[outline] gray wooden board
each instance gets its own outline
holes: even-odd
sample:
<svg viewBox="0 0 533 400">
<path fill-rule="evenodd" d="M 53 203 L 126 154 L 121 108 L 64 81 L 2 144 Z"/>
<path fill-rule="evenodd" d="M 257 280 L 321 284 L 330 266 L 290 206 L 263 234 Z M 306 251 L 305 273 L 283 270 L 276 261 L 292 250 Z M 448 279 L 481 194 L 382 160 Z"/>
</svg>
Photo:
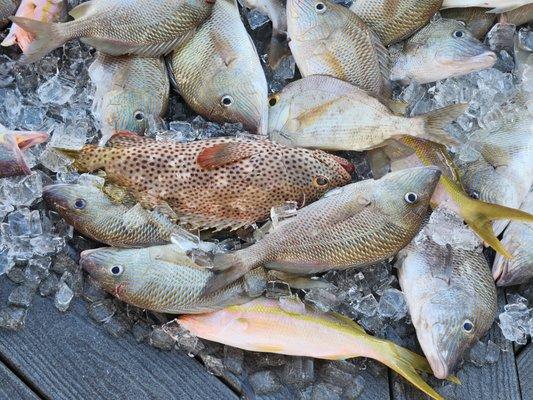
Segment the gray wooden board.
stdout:
<svg viewBox="0 0 533 400">
<path fill-rule="evenodd" d="M 480 400 L 521 400 L 518 377 L 512 343 L 504 340 L 499 326 L 495 323 L 492 327 L 483 341 L 491 340 L 495 343 L 503 345 L 503 349 L 497 362 L 493 364 L 488 364 L 478 367 L 467 361 L 457 375 L 461 381 L 460 386 L 447 383 L 439 383 L 436 388 L 448 400 L 469 400 L 473 399 Z M 396 377 L 392 377 L 393 387 L 392 400 L 417 400 L 429 398 Z M 499 304 L 501 310 L 505 301 L 503 291 L 499 292 Z M 531 397 L 526 400 L 533 400 Z"/>
<path fill-rule="evenodd" d="M 86 308 L 86 302 L 75 300 L 69 312 L 62 314 L 56 310 L 51 300 L 37 296 L 28 314 L 25 329 L 20 332 L 0 331 L 0 354 L 20 376 L 46 397 L 53 399 L 152 399 L 237 399 L 236 395 L 220 381 L 206 372 L 203 366 L 186 355 L 178 352 L 164 352 L 136 342 L 130 337 L 118 339 L 110 336 L 100 327 L 90 321 Z M 0 277 L 0 301 L 4 304 L 12 286 L 5 277 Z"/>
<path fill-rule="evenodd" d="M 521 391 L 523 400 L 533 400 L 533 344 L 531 343 L 521 350 L 521 352 L 517 358 L 517 366 L 520 383 Z"/>
<path fill-rule="evenodd" d="M 7 368 L 4 364 L 0 363 L 0 400 L 38 400 L 39 398 L 12 372 Z"/>
</svg>

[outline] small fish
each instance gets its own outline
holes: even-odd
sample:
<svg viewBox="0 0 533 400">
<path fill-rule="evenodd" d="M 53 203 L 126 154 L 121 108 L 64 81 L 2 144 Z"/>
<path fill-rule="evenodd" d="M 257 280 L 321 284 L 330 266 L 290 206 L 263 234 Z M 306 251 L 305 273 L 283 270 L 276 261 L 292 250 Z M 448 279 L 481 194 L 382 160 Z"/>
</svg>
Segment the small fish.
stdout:
<svg viewBox="0 0 533 400">
<path fill-rule="evenodd" d="M 387 50 L 376 35 L 356 14 L 345 7 L 327 0 L 288 0 L 287 5 L 288 31 L 290 39 L 289 44 L 299 70 L 304 77 L 311 75 L 329 75 L 348 82 L 370 92 L 378 97 L 390 97 L 391 90 L 389 79 L 389 55 Z"/>
<path fill-rule="evenodd" d="M 9 17 L 13 15 L 14 15 L 15 12 L 17 8 L 18 1 L 14 0 L 0 0 L 0 28 L 2 28 L 6 26 L 9 22 Z"/>
<path fill-rule="evenodd" d="M 159 245 L 170 243 L 171 236 L 176 233 L 179 228 L 164 216 L 144 209 L 138 204 L 130 206 L 115 202 L 98 187 L 70 184 L 56 184 L 45 187 L 43 191 L 43 197 L 47 203 L 63 217 L 68 223 L 85 236 L 102 243 L 115 247 L 132 248 Z"/>
<path fill-rule="evenodd" d="M 272 34 L 270 43 L 267 52 L 269 65 L 273 70 L 277 67 L 284 56 L 290 55 L 290 50 L 288 49 L 287 36 L 287 25 L 286 2 L 285 0 L 242 0 L 242 4 L 247 8 L 260 11 L 262 13 L 268 16 L 272 23 Z"/>
<path fill-rule="evenodd" d="M 232 253 L 215 256 L 214 269 L 220 271 L 210 286 L 210 290 L 216 290 L 235 280 L 248 271 L 260 265 L 266 268 L 295 274 L 306 275 L 337 269 L 345 269 L 353 267 L 363 267 L 391 258 L 417 234 L 429 206 L 429 202 L 440 176 L 438 169 L 433 167 L 428 168 L 422 167 L 389 174 L 379 180 L 368 180 L 350 184 L 319 200 L 303 208 L 293 217 L 281 223 L 266 236 L 250 247 Z"/>
<path fill-rule="evenodd" d="M 445 223 L 441 218 L 433 223 L 434 214 L 429 222 L 415 239 L 404 249 L 400 251 L 396 265 L 401 288 L 406 297 L 409 311 L 421 347 L 431 366 L 435 376 L 442 379 L 448 376 L 456 366 L 459 360 L 491 327 L 497 311 L 497 300 L 496 289 L 486 260 L 480 249 L 470 249 L 454 248 L 448 244 L 438 243 L 431 231 L 445 229 L 458 235 L 463 235 L 463 231 L 469 231 L 460 218 L 450 219 Z"/>
<path fill-rule="evenodd" d="M 533 278 L 533 225 L 529 224 L 512 221 L 508 226 L 504 232 L 502 242 L 514 257 L 511 259 L 506 259 L 497 253 L 493 266 L 492 273 L 498 287 L 515 285 L 527 282 Z M 520 209 L 526 212 L 533 213 L 533 192 L 531 191 Z"/>
<path fill-rule="evenodd" d="M 245 303 L 262 294 L 262 290 L 251 294 L 247 289 L 247 280 L 261 280 L 265 289 L 267 279 L 264 271 L 260 268 L 250 272 L 246 277 L 211 295 L 203 295 L 204 287 L 213 274 L 209 270 L 196 265 L 179 246 L 172 244 L 164 246 L 149 247 L 140 249 L 120 249 L 108 247 L 81 252 L 80 264 L 105 290 L 121 300 L 140 308 L 163 313 L 178 314 L 201 313 L 217 310 L 227 306 Z"/>
<path fill-rule="evenodd" d="M 511 24 L 518 26 L 528 23 L 533 22 L 533 4 L 529 4 L 515 9 L 511 11 L 506 12 L 503 17 L 506 23 Z"/>
<path fill-rule="evenodd" d="M 356 0 L 349 9 L 356 13 L 379 37 L 385 46 L 398 42 L 410 36 L 428 23 L 433 15 L 441 8 L 442 0 Z"/>
<path fill-rule="evenodd" d="M 334 360 L 341 360 L 357 357 L 368 357 L 381 362 L 401 375 L 413 385 L 435 399 L 444 399 L 422 380 L 416 371 L 431 372 L 426 359 L 387 340 L 376 338 L 366 333 L 360 326 L 350 319 L 337 313 L 323 313 L 308 306 L 302 313 L 293 313 L 283 310 L 278 301 L 261 297 L 244 304 L 227 308 L 211 313 L 178 317 L 178 323 L 193 334 L 204 339 L 221 343 L 246 350 Z"/>
<path fill-rule="evenodd" d="M 240 122 L 248 130 L 261 134 L 266 134 L 268 111 L 268 86 L 256 49 L 241 20 L 236 0 L 217 0 L 212 14 L 188 43 L 174 51 L 171 62 L 177 90 L 191 108 L 210 120 L 220 122 Z"/>
<path fill-rule="evenodd" d="M 157 57 L 168 53 L 174 48 L 190 39 L 196 29 L 210 14 L 215 0 L 162 0 L 158 1 L 140 0 L 135 1 L 125 0 L 110 1 L 104 0 L 93 0 L 82 3 L 68 13 L 76 20 L 64 23 L 49 23 L 21 17 L 11 17 L 12 21 L 36 37 L 20 60 L 26 64 L 36 61 L 51 51 L 69 41 L 78 38 L 90 46 L 110 55 L 119 55 L 132 54 Z"/>
<path fill-rule="evenodd" d="M 56 22 L 60 17 L 65 5 L 64 0 L 22 0 L 22 1 L 15 15 L 18 17 L 24 17 L 43 22 Z M 26 52 L 30 44 L 34 39 L 33 35 L 24 30 L 16 24 L 13 24 L 7 37 L 2 41 L 1 45 L 5 47 L 17 44 L 21 48 L 23 52 Z"/>
<path fill-rule="evenodd" d="M 447 145 L 456 145 L 457 141 L 442 128 L 462 114 L 466 107 L 460 104 L 445 108 L 426 115 L 414 118 L 408 118 L 394 115 L 386 106 L 366 92 L 346 82 L 324 75 L 315 75 L 290 83 L 280 93 L 270 96 L 269 131 L 271 140 L 285 145 L 332 150 L 362 151 L 382 146 L 388 141 L 406 135 L 410 135 L 431 140 Z"/>
<path fill-rule="evenodd" d="M 347 184 L 351 179 L 350 173 L 355 168 L 347 160 L 317 150 L 313 151 L 282 146 L 263 139 L 218 138 L 185 143 L 159 141 L 130 134 L 114 135 L 110 142 L 111 147 L 85 146 L 80 152 L 60 150 L 74 158 L 74 166 L 85 173 L 105 169 L 107 179 L 112 183 L 130 190 L 143 207 L 157 210 L 195 228 L 237 229 L 268 218 L 272 207 L 294 201 L 301 205 L 311 202 L 330 189 Z"/>
<path fill-rule="evenodd" d="M 103 145 L 116 131 L 128 131 L 143 134 L 149 129 L 151 120 L 156 123 L 160 122 L 167 109 L 170 86 L 168 75 L 164 61 L 158 58 L 131 56 L 110 56 L 99 52 L 89 69 L 89 75 L 96 88 L 93 105 L 95 112 L 99 116 L 102 123 Z"/>
<path fill-rule="evenodd" d="M 497 15 L 493 13 L 488 13 L 486 8 L 474 7 L 468 8 L 455 8 L 443 10 L 441 12 L 442 17 L 446 19 L 452 19 L 460 21 L 464 23 L 469 32 L 471 32 L 473 36 L 479 40 L 482 40 L 494 24 L 496 20 Z"/>
<path fill-rule="evenodd" d="M 27 131 L 9 131 L 0 124 L 0 178 L 22 175 L 29 175 L 31 172 L 24 158 L 22 151 L 38 144 L 44 143 L 48 140 L 49 136 L 46 132 Z"/>
<path fill-rule="evenodd" d="M 404 43 L 404 50 L 394 64 L 391 70 L 391 80 L 407 84 L 415 81 L 421 84 L 428 83 L 447 78 L 467 74 L 471 72 L 490 68 L 495 64 L 497 57 L 493 52 L 479 41 L 467 30 L 462 22 L 448 19 L 440 19 L 432 22 Z"/>
<path fill-rule="evenodd" d="M 453 8 L 463 8 L 476 7 L 491 8 L 490 12 L 495 13 L 500 13 L 513 10 L 520 7 L 531 3 L 531 0 L 444 0 L 442 5 L 442 9 Z"/>
</svg>

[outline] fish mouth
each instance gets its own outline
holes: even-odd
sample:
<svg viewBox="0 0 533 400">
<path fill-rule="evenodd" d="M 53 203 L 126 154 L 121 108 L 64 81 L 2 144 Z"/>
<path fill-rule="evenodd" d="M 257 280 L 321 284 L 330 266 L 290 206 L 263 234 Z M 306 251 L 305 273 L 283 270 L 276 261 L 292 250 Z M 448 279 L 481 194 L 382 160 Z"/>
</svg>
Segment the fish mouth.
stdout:
<svg viewBox="0 0 533 400">
<path fill-rule="evenodd" d="M 332 157 L 337 163 L 341 165 L 346 172 L 351 175 L 355 172 L 355 166 L 350 162 L 344 158 L 338 156 L 332 155 Z"/>
<path fill-rule="evenodd" d="M 81 251 L 79 263 L 81 267 L 91 275 L 95 276 L 98 271 L 100 266 L 102 262 L 105 258 L 105 247 L 101 248 L 86 250 L 82 252 Z"/>
<path fill-rule="evenodd" d="M 429 354 L 431 355 L 426 355 L 426 357 L 435 377 L 439 379 L 446 379 L 449 375 L 449 368 L 444 359 L 440 355 L 436 354 Z"/>
<path fill-rule="evenodd" d="M 0 144 L 10 156 L 11 160 L 7 162 L 7 170 L 5 176 L 17 175 L 19 174 L 30 175 L 31 171 L 23 155 L 23 151 L 31 147 L 46 142 L 50 136 L 45 132 L 32 132 L 9 132 L 5 134 L 5 140 Z M 0 172 L 3 177 L 5 175 Z"/>
<path fill-rule="evenodd" d="M 495 53 L 489 50 L 485 50 L 479 54 L 469 54 L 467 53 L 449 58 L 442 57 L 439 61 L 441 65 L 446 66 L 457 66 L 458 63 L 462 63 L 461 67 L 461 71 L 471 71 L 475 69 L 482 68 L 489 68 L 493 66 L 497 61 L 497 57 Z"/>
<path fill-rule="evenodd" d="M 43 193 L 42 197 L 48 204 L 54 208 L 60 213 L 62 213 L 68 210 L 66 198 L 63 191 L 71 185 L 67 184 L 53 184 L 55 185 L 50 185 L 43 188 Z"/>
</svg>

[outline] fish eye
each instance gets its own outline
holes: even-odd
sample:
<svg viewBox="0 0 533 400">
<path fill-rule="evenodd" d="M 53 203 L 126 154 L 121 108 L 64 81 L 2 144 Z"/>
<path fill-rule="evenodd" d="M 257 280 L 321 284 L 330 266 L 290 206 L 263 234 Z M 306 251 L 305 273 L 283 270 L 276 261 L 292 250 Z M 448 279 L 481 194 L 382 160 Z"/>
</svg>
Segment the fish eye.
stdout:
<svg viewBox="0 0 533 400">
<path fill-rule="evenodd" d="M 474 326 L 472 322 L 469 320 L 465 320 L 462 327 L 463 329 L 466 333 L 470 333 L 474 330 Z"/>
<path fill-rule="evenodd" d="M 110 270 L 113 275 L 116 276 L 120 276 L 123 272 L 123 267 L 120 265 L 113 265 Z"/>
<path fill-rule="evenodd" d="M 227 107 L 231 106 L 232 105 L 234 101 L 232 97 L 228 95 L 226 95 L 222 97 L 220 102 L 222 106 Z"/>
<path fill-rule="evenodd" d="M 460 30 L 458 30 L 453 32 L 453 37 L 458 38 L 460 38 L 464 36 L 464 31 Z"/>
<path fill-rule="evenodd" d="M 321 13 L 325 12 L 327 8 L 325 4 L 321 2 L 317 2 L 319 3 L 316 3 L 315 8 L 317 13 Z"/>
<path fill-rule="evenodd" d="M 136 111 L 134 114 L 134 116 L 135 120 L 139 121 L 143 121 L 145 117 L 143 112 L 141 111 Z"/>
<path fill-rule="evenodd" d="M 85 200 L 80 198 L 81 199 L 76 199 L 75 203 L 74 201 L 74 206 L 76 209 L 80 209 L 80 210 L 85 208 L 86 206 L 86 202 Z"/>
<path fill-rule="evenodd" d="M 276 105 L 277 104 L 277 100 L 276 96 L 273 96 L 269 98 L 269 104 L 271 107 Z"/>
<path fill-rule="evenodd" d="M 410 204 L 414 204 L 418 202 L 418 198 L 419 199 L 417 194 L 412 192 L 408 192 L 410 193 L 406 193 L 404 197 L 405 201 Z"/>
<path fill-rule="evenodd" d="M 323 187 L 329 184 L 329 179 L 326 177 L 320 175 L 318 176 L 313 177 L 313 182 L 316 186 L 321 187 Z"/>
</svg>

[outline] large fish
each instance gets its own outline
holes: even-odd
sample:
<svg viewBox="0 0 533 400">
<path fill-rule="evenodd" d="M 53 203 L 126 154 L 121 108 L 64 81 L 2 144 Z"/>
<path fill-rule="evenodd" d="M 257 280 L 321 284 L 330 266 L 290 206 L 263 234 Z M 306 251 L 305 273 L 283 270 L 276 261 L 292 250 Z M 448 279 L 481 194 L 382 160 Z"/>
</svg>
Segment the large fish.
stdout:
<svg viewBox="0 0 533 400">
<path fill-rule="evenodd" d="M 24 158 L 22 151 L 38 144 L 46 142 L 50 136 L 45 132 L 40 132 L 10 131 L 6 128 L 0 125 L 0 178 L 21 175 L 29 175 L 31 172 Z"/>
<path fill-rule="evenodd" d="M 419 29 L 426 25 L 434 14 L 441 8 L 442 0 L 356 0 L 349 9 L 358 15 L 379 37 L 385 46 L 402 40 L 410 36 Z"/>
<path fill-rule="evenodd" d="M 296 274 L 312 274 L 335 269 L 345 269 L 353 267 L 364 267 L 392 257 L 417 234 L 429 206 L 429 202 L 440 175 L 438 168 L 427 168 L 423 167 L 391 173 L 378 180 L 367 180 L 347 185 L 314 203 L 299 210 L 297 215 L 279 224 L 272 232 L 252 246 L 232 253 L 215 256 L 214 269 L 220 271 L 210 286 L 211 291 L 222 287 L 238 278 L 248 271 L 260 265 L 266 268 Z"/>
<path fill-rule="evenodd" d="M 266 134 L 268 111 L 268 86 L 256 49 L 241 20 L 238 8 L 235 0 L 217 0 L 210 17 L 187 44 L 178 48 L 172 55 L 172 70 L 179 93 L 191 108 L 208 119 L 219 122 L 241 122 L 246 129 L 262 134 Z"/>
<path fill-rule="evenodd" d="M 329 75 L 353 84 L 378 96 L 385 97 L 390 97 L 389 66 L 389 57 L 388 52 L 375 33 L 354 13 L 342 6 L 327 0 L 288 0 L 287 5 L 288 31 L 290 39 L 289 45 L 302 76 L 317 75 Z"/>
<path fill-rule="evenodd" d="M 145 0 L 119 0 L 110 2 L 106 0 L 93 0 L 80 4 L 69 13 L 76 20 L 65 23 L 47 23 L 21 17 L 11 17 L 12 21 L 37 37 L 32 43 L 21 60 L 27 63 L 36 61 L 49 52 L 70 40 L 78 38 L 87 44 L 107 54 L 114 55 L 136 54 L 143 56 L 158 56 L 168 53 L 178 45 L 182 44 L 192 36 L 196 28 L 210 15 L 214 0 L 161 0 L 157 1 Z"/>
<path fill-rule="evenodd" d="M 442 10 L 441 14 L 443 18 L 457 20 L 463 22 L 468 30 L 475 37 L 481 41 L 494 24 L 497 14 L 487 12 L 487 8 L 473 7 L 467 8 L 458 8 Z"/>
<path fill-rule="evenodd" d="M 404 43 L 403 52 L 395 62 L 391 70 L 391 80 L 408 84 L 414 81 L 423 84 L 451 77 L 463 75 L 475 71 L 490 68 L 495 64 L 497 56 L 478 40 L 467 30 L 462 22 L 448 19 L 439 19 L 429 24 Z"/>
<path fill-rule="evenodd" d="M 508 226 L 504 232 L 502 242 L 509 250 L 513 257 L 512 259 L 506 259 L 497 253 L 492 270 L 493 276 L 498 286 L 508 286 L 528 282 L 533 276 L 533 225 L 514 221 L 512 221 Z M 533 193 L 531 191 L 520 209 L 533 214 Z"/>
<path fill-rule="evenodd" d="M 250 272 L 242 279 L 210 295 L 203 295 L 205 286 L 213 274 L 209 270 L 196 265 L 178 245 L 172 244 L 164 246 L 160 246 L 137 249 L 127 249 L 105 248 L 83 251 L 79 263 L 104 289 L 121 300 L 140 308 L 169 314 L 200 313 L 217 310 L 230 305 L 242 304 L 262 294 L 268 280 L 262 267 Z"/>
<path fill-rule="evenodd" d="M 79 152 L 65 151 L 75 159 L 74 165 L 81 171 L 88 172 L 103 169 L 109 181 L 132 191 L 137 200 L 146 208 L 159 210 L 170 216 L 178 218 L 181 223 L 201 228 L 236 229 L 268 218 L 271 208 L 293 200 L 301 205 L 311 202 L 330 189 L 346 184 L 351 181 L 350 173 L 354 167 L 344 159 L 323 152 L 285 147 L 263 139 L 218 138 L 187 143 L 161 142 L 131 134 L 114 136 L 111 140 L 112 147 L 103 148 L 90 145 L 86 146 Z"/>
<path fill-rule="evenodd" d="M 100 188 L 91 185 L 58 184 L 44 187 L 43 197 L 49 205 L 53 208 L 71 225 L 78 231 L 85 236 L 107 245 L 126 248 L 151 246 L 169 243 L 172 235 L 178 232 L 178 227 L 164 216 L 156 212 L 145 210 L 138 204 L 130 205 L 115 201 L 104 193 Z"/>
<path fill-rule="evenodd" d="M 413 385 L 435 399 L 444 399 L 422 380 L 417 371 L 430 372 L 430 367 L 424 358 L 387 340 L 376 338 L 368 334 L 352 320 L 337 313 L 323 313 L 307 306 L 301 314 L 288 312 L 282 309 L 277 301 L 260 297 L 243 305 L 233 306 L 212 313 L 182 316 L 177 320 L 180 325 L 198 337 L 246 350 L 336 360 L 341 360 L 357 357 L 368 357 L 381 362 L 401 375 Z"/>
<path fill-rule="evenodd" d="M 443 211 L 437 210 L 419 235 L 404 249 L 399 253 L 397 262 L 399 282 L 407 302 L 411 319 L 415 327 L 419 343 L 431 366 L 435 376 L 443 379 L 452 372 L 461 357 L 486 333 L 493 323 L 497 309 L 497 299 L 495 286 L 486 259 L 479 248 L 466 248 L 456 247 L 444 242 L 442 237 L 438 237 L 438 231 L 449 231 L 451 241 L 454 235 L 462 237 L 474 235 L 463 223 L 460 218 L 436 218 L 438 213 Z"/>
<path fill-rule="evenodd" d="M 170 86 L 168 75 L 164 61 L 158 58 L 131 56 L 110 56 L 99 52 L 89 69 L 89 74 L 96 89 L 93 107 L 102 124 L 103 143 L 116 132 L 124 130 L 142 134 L 149 130 L 150 122 L 159 123 L 167 109 Z"/>
<path fill-rule="evenodd" d="M 407 118 L 395 115 L 381 102 L 364 91 L 348 83 L 326 75 L 313 75 L 288 84 L 281 92 L 270 97 L 269 130 L 270 139 L 284 145 L 333 150 L 363 151 L 382 146 L 388 141 L 407 135 L 411 135 L 449 145 L 456 144 L 455 139 L 445 132 L 442 128 L 462 114 L 466 107 L 460 104 L 442 109 L 426 115 L 414 118 Z"/>
<path fill-rule="evenodd" d="M 492 8 L 491 12 L 496 13 L 501 13 L 507 11 L 513 10 L 528 4 L 531 4 L 531 0 L 444 0 L 442 6 L 443 9 L 450 8 L 482 7 L 487 8 Z"/>
</svg>

